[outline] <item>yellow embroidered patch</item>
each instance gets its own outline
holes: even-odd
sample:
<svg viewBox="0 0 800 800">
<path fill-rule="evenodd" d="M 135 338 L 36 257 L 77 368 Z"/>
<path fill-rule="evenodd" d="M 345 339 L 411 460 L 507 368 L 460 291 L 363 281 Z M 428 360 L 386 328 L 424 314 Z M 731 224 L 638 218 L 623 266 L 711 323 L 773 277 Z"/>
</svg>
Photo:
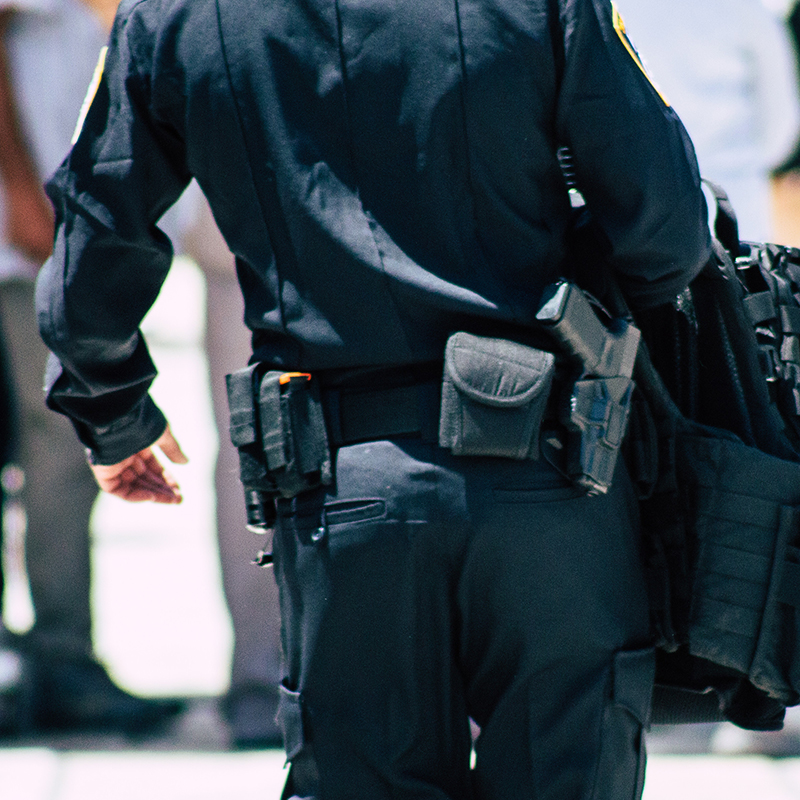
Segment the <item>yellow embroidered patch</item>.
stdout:
<svg viewBox="0 0 800 800">
<path fill-rule="evenodd" d="M 71 144 L 74 145 L 79 137 L 88 112 L 96 94 L 103 74 L 108 47 L 104 46 L 100 51 L 99 58 L 80 110 L 77 123 L 72 137 Z"/>
<path fill-rule="evenodd" d="M 653 87 L 664 103 L 669 107 L 670 103 L 646 70 L 638 54 L 629 39 L 627 35 L 624 22 L 615 3 L 612 0 L 611 4 L 612 10 L 612 18 L 613 26 L 623 45 L 631 57 Z"/>
</svg>

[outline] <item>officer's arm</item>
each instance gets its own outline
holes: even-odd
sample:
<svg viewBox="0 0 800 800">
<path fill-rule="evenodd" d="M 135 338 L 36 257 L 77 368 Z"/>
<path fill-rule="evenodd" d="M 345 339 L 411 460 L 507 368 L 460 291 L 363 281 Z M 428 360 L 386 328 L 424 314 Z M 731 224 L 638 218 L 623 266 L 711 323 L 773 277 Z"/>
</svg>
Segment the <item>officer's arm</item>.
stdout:
<svg viewBox="0 0 800 800">
<path fill-rule="evenodd" d="M 631 304 L 642 308 L 671 300 L 700 271 L 711 255 L 706 207 L 693 148 L 681 122 L 653 85 L 631 44 L 613 4 L 607 0 L 586 0 L 566 5 L 564 67 L 557 120 L 559 140 L 571 148 L 578 184 L 594 216 L 611 243 L 611 261 Z"/>
<path fill-rule="evenodd" d="M 140 330 L 140 323 L 157 296 L 173 260 L 170 239 L 155 224 L 190 181 L 180 131 L 153 117 L 150 97 L 153 29 L 159 22 L 135 17 L 138 7 L 160 5 L 131 3 L 115 24 L 102 73 L 80 133 L 70 153 L 46 187 L 56 209 L 56 235 L 54 253 L 40 273 L 37 285 L 37 309 L 41 334 L 53 353 L 46 378 L 49 406 L 70 418 L 94 465 L 114 466 L 150 447 L 163 433 L 167 422 L 148 393 L 156 372 Z"/>
</svg>

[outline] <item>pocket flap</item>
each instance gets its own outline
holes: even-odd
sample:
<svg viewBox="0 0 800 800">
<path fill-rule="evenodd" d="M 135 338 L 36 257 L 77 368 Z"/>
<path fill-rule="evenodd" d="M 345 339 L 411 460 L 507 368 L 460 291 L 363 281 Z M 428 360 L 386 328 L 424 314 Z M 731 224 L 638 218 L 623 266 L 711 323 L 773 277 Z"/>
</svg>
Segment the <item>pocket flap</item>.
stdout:
<svg viewBox="0 0 800 800">
<path fill-rule="evenodd" d="M 614 661 L 613 686 L 613 699 L 616 704 L 624 707 L 644 726 L 648 726 L 655 675 L 655 651 L 652 647 L 631 651 L 621 651 L 616 654 Z"/>
<path fill-rule="evenodd" d="M 545 391 L 549 391 L 555 360 L 554 354 L 507 340 L 481 337 L 458 331 L 448 339 L 445 355 L 445 368 L 447 375 L 460 392 L 486 405 L 499 406 L 523 406 Z"/>
<path fill-rule="evenodd" d="M 279 703 L 276 717 L 282 732 L 287 761 L 291 761 L 303 750 L 305 743 L 302 716 L 302 699 L 299 692 L 291 691 L 282 683 L 279 687 Z"/>
</svg>

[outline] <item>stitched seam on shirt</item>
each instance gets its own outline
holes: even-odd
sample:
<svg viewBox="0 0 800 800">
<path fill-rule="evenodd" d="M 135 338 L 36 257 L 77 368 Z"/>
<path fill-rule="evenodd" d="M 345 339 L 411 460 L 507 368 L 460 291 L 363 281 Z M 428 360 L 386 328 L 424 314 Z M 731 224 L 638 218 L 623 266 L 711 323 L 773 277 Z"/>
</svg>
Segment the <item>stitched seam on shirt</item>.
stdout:
<svg viewBox="0 0 800 800">
<path fill-rule="evenodd" d="M 394 314 L 399 326 L 403 330 L 407 352 L 413 352 L 406 330 L 403 315 L 399 312 L 392 288 L 385 265 L 383 250 L 373 228 L 377 223 L 372 214 L 366 211 L 361 200 L 359 173 L 354 149 L 353 124 L 348 97 L 348 74 L 345 56 L 343 24 L 339 0 L 336 0 L 335 7 L 340 64 L 344 102 L 349 132 L 348 141 L 348 147 L 350 166 L 356 185 L 356 194 L 370 234 L 380 264 L 381 274 L 386 284 L 387 294 L 391 298 L 394 308 Z"/>
<path fill-rule="evenodd" d="M 249 156 L 246 161 L 248 173 L 253 192 L 261 208 L 264 228 L 266 231 L 275 264 L 276 276 L 276 301 L 280 310 L 280 321 L 283 332 L 287 334 L 286 316 L 282 288 L 281 270 L 275 247 L 275 243 L 267 222 L 269 211 L 265 206 L 254 177 L 251 161 Z M 219 1 L 217 0 L 216 5 L 217 27 L 223 64 L 232 102 L 235 109 L 236 117 L 242 142 L 246 151 L 247 139 L 238 95 L 234 88 L 223 30 L 222 14 Z M 296 345 L 296 341 L 292 338 L 292 342 Z"/>
</svg>

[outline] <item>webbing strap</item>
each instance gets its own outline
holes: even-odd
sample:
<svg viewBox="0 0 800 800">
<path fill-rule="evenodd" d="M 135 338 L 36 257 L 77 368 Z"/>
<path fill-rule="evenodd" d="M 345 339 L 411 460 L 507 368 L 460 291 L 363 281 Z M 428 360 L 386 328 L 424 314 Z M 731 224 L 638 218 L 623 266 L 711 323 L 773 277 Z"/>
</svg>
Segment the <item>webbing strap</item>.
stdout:
<svg viewBox="0 0 800 800">
<path fill-rule="evenodd" d="M 722 187 L 704 178 L 703 183 L 708 186 L 714 196 L 717 206 L 717 212 L 714 224 L 716 237 L 730 253 L 737 254 L 739 249 L 739 242 L 738 223 L 735 211 L 729 197 Z"/>
<path fill-rule="evenodd" d="M 794 306 L 782 305 L 779 310 L 780 312 L 780 320 L 781 328 L 785 334 L 800 334 L 800 307 Z"/>
<path fill-rule="evenodd" d="M 226 376 L 227 390 L 230 414 L 230 434 L 232 442 L 236 448 L 252 444 L 257 441 L 257 427 L 256 416 L 252 400 L 254 373 L 258 365 L 251 365 Z"/>
<path fill-rule="evenodd" d="M 356 390 L 335 390 L 323 391 L 322 399 L 329 425 L 329 434 L 332 446 L 342 446 L 359 442 L 402 436 L 418 436 L 429 442 L 437 442 L 441 386 L 439 382 L 430 381 L 409 386 Z"/>
<path fill-rule="evenodd" d="M 786 561 L 783 567 L 783 575 L 778 597 L 779 602 L 793 606 L 800 609 L 800 564 L 792 561 Z M 797 557 L 800 553 L 796 553 Z"/>
<path fill-rule="evenodd" d="M 284 448 L 284 427 L 281 410 L 280 395 L 280 372 L 269 372 L 262 380 L 260 388 L 259 403 L 261 410 L 261 422 L 262 444 L 268 472 L 274 472 L 283 468 L 287 463 Z M 264 413 L 264 409 L 269 409 L 273 412 L 269 415 Z"/>
</svg>

